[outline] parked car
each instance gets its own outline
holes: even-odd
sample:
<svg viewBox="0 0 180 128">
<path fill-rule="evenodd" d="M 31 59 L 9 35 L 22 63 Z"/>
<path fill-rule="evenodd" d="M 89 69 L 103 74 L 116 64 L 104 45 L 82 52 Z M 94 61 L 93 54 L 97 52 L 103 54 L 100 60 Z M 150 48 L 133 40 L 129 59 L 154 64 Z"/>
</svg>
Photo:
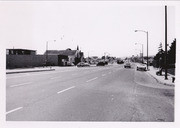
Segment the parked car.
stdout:
<svg viewBox="0 0 180 128">
<path fill-rule="evenodd" d="M 146 65 L 144 64 L 137 64 L 137 72 L 139 70 L 144 71 L 148 70 L 146 69 Z"/>
<path fill-rule="evenodd" d="M 77 65 L 77 67 L 89 67 L 91 65 L 89 63 L 81 62 L 80 61 Z"/>
<path fill-rule="evenodd" d="M 126 62 L 124 65 L 124 68 L 131 68 L 131 66 L 130 62 Z"/>
<path fill-rule="evenodd" d="M 69 62 L 67 62 L 67 66 L 74 66 L 74 64 Z"/>
<path fill-rule="evenodd" d="M 104 62 L 99 62 L 98 61 L 97 66 L 105 66 L 107 64 Z"/>
</svg>

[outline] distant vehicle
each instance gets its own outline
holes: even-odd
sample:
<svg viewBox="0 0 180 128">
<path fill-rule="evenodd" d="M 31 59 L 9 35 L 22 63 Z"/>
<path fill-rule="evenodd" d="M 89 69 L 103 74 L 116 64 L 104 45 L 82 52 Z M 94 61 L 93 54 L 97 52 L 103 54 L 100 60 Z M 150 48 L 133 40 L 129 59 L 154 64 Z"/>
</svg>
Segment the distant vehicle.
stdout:
<svg viewBox="0 0 180 128">
<path fill-rule="evenodd" d="M 141 70 L 142 71 L 146 71 L 147 69 L 146 70 L 146 65 L 144 64 L 138 64 L 137 67 L 137 71 Z"/>
<path fill-rule="evenodd" d="M 124 68 L 131 68 L 131 66 L 130 62 L 126 62 L 124 65 Z"/>
<path fill-rule="evenodd" d="M 105 65 L 108 65 L 108 63 L 109 62 L 105 61 Z"/>
<path fill-rule="evenodd" d="M 74 64 L 69 62 L 67 62 L 67 66 L 74 66 Z"/>
<path fill-rule="evenodd" d="M 122 60 L 117 60 L 117 64 L 123 64 L 125 62 Z"/>
<path fill-rule="evenodd" d="M 99 62 L 98 61 L 97 66 L 104 66 L 108 63 L 104 62 Z"/>
<path fill-rule="evenodd" d="M 91 65 L 89 63 L 81 62 L 80 61 L 77 65 L 77 67 L 89 67 Z"/>
</svg>

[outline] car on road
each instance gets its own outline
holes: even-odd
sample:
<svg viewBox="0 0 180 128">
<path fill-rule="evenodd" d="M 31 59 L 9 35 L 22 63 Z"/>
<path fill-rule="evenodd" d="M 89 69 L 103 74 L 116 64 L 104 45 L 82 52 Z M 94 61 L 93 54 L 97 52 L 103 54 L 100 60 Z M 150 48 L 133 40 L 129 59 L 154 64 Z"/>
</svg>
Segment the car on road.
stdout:
<svg viewBox="0 0 180 128">
<path fill-rule="evenodd" d="M 91 65 L 89 63 L 81 62 L 80 61 L 77 65 L 77 67 L 89 67 Z"/>
<path fill-rule="evenodd" d="M 117 64 L 124 64 L 124 61 L 122 60 L 117 60 Z"/>
<path fill-rule="evenodd" d="M 145 64 L 137 64 L 137 71 L 140 71 L 138 70 L 143 71 L 147 71 L 146 66 Z"/>
<path fill-rule="evenodd" d="M 103 66 L 107 65 L 107 62 L 100 61 L 102 62 L 98 62 L 96 66 Z"/>
<path fill-rule="evenodd" d="M 129 62 L 127 62 L 124 64 L 124 68 L 131 68 L 131 63 Z"/>
</svg>

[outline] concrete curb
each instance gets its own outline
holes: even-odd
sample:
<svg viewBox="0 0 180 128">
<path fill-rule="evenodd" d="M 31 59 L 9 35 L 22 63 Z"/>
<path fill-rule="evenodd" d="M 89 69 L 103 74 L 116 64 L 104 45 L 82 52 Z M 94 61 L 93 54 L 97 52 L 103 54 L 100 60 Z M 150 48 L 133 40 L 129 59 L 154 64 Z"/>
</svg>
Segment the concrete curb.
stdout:
<svg viewBox="0 0 180 128">
<path fill-rule="evenodd" d="M 46 69 L 42 70 L 35 70 L 23 71 L 16 71 L 12 72 L 14 71 L 10 72 L 6 72 L 6 74 L 10 74 L 23 73 L 32 72 L 36 72 L 49 71 L 54 71 L 56 69 Z"/>
<path fill-rule="evenodd" d="M 159 80 L 154 76 L 151 74 L 147 72 L 150 76 L 154 78 L 158 83 L 168 86 L 176 86 L 174 84 L 170 84 L 163 82 Z"/>
</svg>

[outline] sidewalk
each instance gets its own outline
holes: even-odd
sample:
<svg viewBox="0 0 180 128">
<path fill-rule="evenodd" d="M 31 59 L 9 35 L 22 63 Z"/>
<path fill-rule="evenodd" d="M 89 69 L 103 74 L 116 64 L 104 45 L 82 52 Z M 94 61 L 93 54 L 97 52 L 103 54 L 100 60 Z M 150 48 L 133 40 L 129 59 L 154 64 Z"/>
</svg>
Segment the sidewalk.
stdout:
<svg viewBox="0 0 180 128">
<path fill-rule="evenodd" d="M 159 71 L 158 69 L 153 67 L 154 66 L 149 66 L 149 68 L 150 70 L 146 72 L 149 74 L 154 78 L 158 81 L 156 82 L 158 82 L 165 85 L 173 86 L 176 84 L 172 82 L 172 77 L 176 77 L 174 75 L 168 74 L 168 80 L 165 80 L 165 74 L 163 71 L 161 76 L 156 75 L 156 72 Z"/>
<path fill-rule="evenodd" d="M 24 68 L 12 69 L 8 69 L 6 70 L 6 74 L 10 74 L 21 73 L 33 72 L 37 72 L 48 71 L 54 71 L 55 69 L 51 67 L 43 67 L 45 68 L 41 67 L 36 67 L 34 68 Z"/>
</svg>

